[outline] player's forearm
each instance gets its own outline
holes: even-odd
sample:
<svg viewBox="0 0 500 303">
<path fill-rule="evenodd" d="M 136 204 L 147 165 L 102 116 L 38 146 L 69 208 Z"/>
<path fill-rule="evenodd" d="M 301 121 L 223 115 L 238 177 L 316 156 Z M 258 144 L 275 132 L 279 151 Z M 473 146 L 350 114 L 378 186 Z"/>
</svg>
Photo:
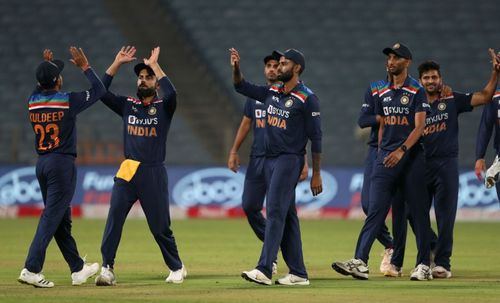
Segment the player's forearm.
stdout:
<svg viewBox="0 0 500 303">
<path fill-rule="evenodd" d="M 312 152 L 312 172 L 313 176 L 316 175 L 320 175 L 321 167 L 321 153 Z"/>
<path fill-rule="evenodd" d="M 154 64 L 150 64 L 150 66 L 158 80 L 163 79 L 161 78 L 166 77 L 166 75 L 158 63 L 152 63 Z"/>
<path fill-rule="evenodd" d="M 236 153 L 240 150 L 239 149 L 249 133 L 250 127 L 245 124 L 242 123 L 239 128 L 233 144 L 230 151 L 232 153 Z"/>
<path fill-rule="evenodd" d="M 495 90 L 498 84 L 498 72 L 494 70 L 491 73 L 490 79 L 489 80 L 485 87 L 479 92 L 475 92 L 472 97 L 471 104 L 472 106 L 476 106 L 485 104 L 490 103 L 492 99 L 495 92 Z"/>
<path fill-rule="evenodd" d="M 113 77 L 114 76 L 115 76 L 119 69 L 121 65 L 121 63 L 114 61 L 108 68 L 105 73 Z"/>
<path fill-rule="evenodd" d="M 234 85 L 235 84 L 237 84 L 241 82 L 243 78 L 239 65 L 240 64 L 233 66 L 233 70 L 232 75 Z"/>
<path fill-rule="evenodd" d="M 410 148 L 418 142 L 424 131 L 425 127 L 425 121 L 426 113 L 424 112 L 419 112 L 415 114 L 415 127 L 409 135 L 406 140 L 403 144 L 409 149 Z"/>
<path fill-rule="evenodd" d="M 100 78 L 97 75 L 92 68 L 88 67 L 84 72 L 85 75 L 91 84 L 91 89 L 89 92 L 90 95 L 88 96 L 87 101 L 94 102 L 98 100 L 100 98 L 106 93 L 107 89 L 104 85 Z"/>
</svg>

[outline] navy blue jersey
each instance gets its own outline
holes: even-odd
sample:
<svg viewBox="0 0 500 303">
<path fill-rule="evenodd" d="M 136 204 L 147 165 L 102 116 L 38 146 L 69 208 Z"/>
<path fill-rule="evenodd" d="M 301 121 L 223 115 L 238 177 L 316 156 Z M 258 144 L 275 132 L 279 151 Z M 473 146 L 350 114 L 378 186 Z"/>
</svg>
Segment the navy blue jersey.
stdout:
<svg viewBox="0 0 500 303">
<path fill-rule="evenodd" d="M 458 117 L 460 113 L 473 111 L 473 108 L 471 104 L 472 94 L 466 94 L 453 92 L 453 94 L 445 97 L 430 104 L 430 110 L 427 114 L 426 119 L 426 125 L 422 139 L 424 144 L 426 158 L 437 157 L 457 157 L 459 148 L 458 143 Z"/>
<path fill-rule="evenodd" d="M 363 106 L 362 105 L 358 120 L 358 124 L 360 128 L 371 127 L 370 138 L 367 144 L 373 147 L 378 147 L 378 136 L 379 124 L 376 120 L 375 105 L 375 101 L 378 95 L 371 92 L 375 91 L 376 93 L 376 88 L 380 85 L 384 84 L 380 82 L 376 82 L 371 84 L 365 93 Z"/>
<path fill-rule="evenodd" d="M 311 140 L 311 151 L 314 153 L 321 153 L 321 139 L 322 135 L 321 128 L 319 99 L 311 90 L 301 83 L 298 83 L 294 89 L 287 94 L 283 90 L 283 84 L 275 84 L 270 87 L 264 86 L 256 86 L 243 80 L 235 85 L 235 89 L 240 93 L 256 100 L 264 100 L 267 111 L 267 118 L 265 142 L 266 150 L 266 156 L 272 157 L 284 154 L 295 154 L 304 155 L 307 139 Z"/>
<path fill-rule="evenodd" d="M 424 89 L 420 85 L 416 80 L 408 76 L 401 88 L 396 89 L 392 87 L 390 82 L 386 81 L 380 81 L 371 88 L 372 94 L 376 99 L 375 106 L 375 112 L 383 117 L 384 121 L 384 131 L 380 148 L 387 151 L 393 151 L 402 145 L 415 127 L 415 113 L 428 111 L 429 107 Z"/>
<path fill-rule="evenodd" d="M 52 152 L 76 156 L 76 115 L 92 105 L 107 91 L 99 78 L 91 68 L 83 72 L 91 84 L 91 88 L 83 92 L 59 92 L 54 90 L 48 91 L 41 91 L 41 87 L 37 87 L 28 100 L 29 116 L 35 135 L 35 149 L 38 154 L 44 154 Z"/>
<path fill-rule="evenodd" d="M 168 77 L 164 77 L 159 80 L 160 88 L 163 94 L 163 98 L 156 97 L 153 102 L 146 106 L 140 100 L 133 97 L 121 96 L 117 96 L 108 91 L 101 99 L 106 106 L 122 117 L 124 129 L 124 155 L 126 159 L 130 159 L 138 161 L 142 163 L 160 163 L 164 162 L 166 155 L 166 144 L 167 136 L 176 106 L 176 91 Z M 104 85 L 108 88 L 112 80 L 112 76 L 105 74 L 103 78 Z"/>
<path fill-rule="evenodd" d="M 258 157 L 265 156 L 265 137 L 266 115 L 266 108 L 265 104 L 259 101 L 248 98 L 245 104 L 244 111 L 244 115 L 248 118 L 252 120 L 253 137 L 253 141 L 250 156 L 253 157 Z"/>
<path fill-rule="evenodd" d="M 476 159 L 484 159 L 486 152 L 487 147 L 489 143 L 493 130 L 495 128 L 494 147 L 497 155 L 500 155 L 500 124 L 499 126 L 500 118 L 500 85 L 494 94 L 492 102 L 491 102 L 484 106 L 484 107 L 479 126 L 476 144 Z"/>
</svg>

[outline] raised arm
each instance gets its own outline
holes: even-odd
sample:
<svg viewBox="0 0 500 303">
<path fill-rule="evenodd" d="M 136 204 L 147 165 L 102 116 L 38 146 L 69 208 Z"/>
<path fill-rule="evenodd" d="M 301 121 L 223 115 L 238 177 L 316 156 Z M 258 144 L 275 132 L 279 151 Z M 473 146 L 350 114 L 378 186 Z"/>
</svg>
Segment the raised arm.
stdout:
<svg viewBox="0 0 500 303">
<path fill-rule="evenodd" d="M 175 88 L 160 66 L 158 62 L 160 51 L 160 47 L 155 47 L 151 52 L 150 58 L 144 59 L 144 63 L 150 67 L 153 71 L 157 78 L 161 89 L 164 95 L 164 100 L 167 101 L 175 97 L 176 96 L 176 92 Z M 168 101 L 164 104 L 167 105 Z"/>
<path fill-rule="evenodd" d="M 89 90 L 82 92 L 76 92 L 70 93 L 70 109 L 76 114 L 84 110 L 89 107 L 97 101 L 106 93 L 106 89 L 104 85 L 96 74 L 92 69 L 86 57 L 82 48 L 77 48 L 73 46 L 70 49 L 70 53 L 72 57 L 70 61 L 82 70 L 87 78 L 91 84 L 91 88 Z"/>
<path fill-rule="evenodd" d="M 499 54 L 495 54 L 494 50 L 490 48 L 489 51 L 491 59 L 492 65 L 492 69 L 490 78 L 488 82 L 484 88 L 480 91 L 473 94 L 471 101 L 471 105 L 475 107 L 476 106 L 483 105 L 491 101 L 498 83 L 498 76 L 500 72 L 500 59 Z"/>
<path fill-rule="evenodd" d="M 136 49 L 134 46 L 123 46 L 116 55 L 114 60 L 107 70 L 102 79 L 103 83 L 108 90 L 110 86 L 114 77 L 122 65 L 133 61 L 137 58 L 135 57 Z M 125 98 L 116 95 L 109 91 L 100 99 L 105 105 L 116 113 L 121 116 L 124 103 L 125 103 Z"/>
<path fill-rule="evenodd" d="M 230 48 L 230 63 L 232 67 L 232 77 L 234 86 L 236 91 L 241 94 L 251 98 L 259 101 L 264 102 L 270 89 L 266 86 L 260 86 L 254 85 L 244 80 L 240 68 L 240 56 L 237 50 L 233 48 Z"/>
</svg>

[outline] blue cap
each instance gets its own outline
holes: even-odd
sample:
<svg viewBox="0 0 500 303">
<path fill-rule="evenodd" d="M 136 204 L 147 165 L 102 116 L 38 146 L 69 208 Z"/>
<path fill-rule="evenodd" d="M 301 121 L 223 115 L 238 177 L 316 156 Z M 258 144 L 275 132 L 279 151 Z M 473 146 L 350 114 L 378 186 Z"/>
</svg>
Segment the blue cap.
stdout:
<svg viewBox="0 0 500 303">
<path fill-rule="evenodd" d="M 64 67 L 64 62 L 60 60 L 54 60 L 52 61 L 45 61 L 39 64 L 36 70 L 36 78 L 40 86 L 49 88 L 54 87 Z"/>
<path fill-rule="evenodd" d="M 295 49 L 292 48 L 287 50 L 283 53 L 282 53 L 278 51 L 274 51 L 273 54 L 280 54 L 278 55 L 283 56 L 287 59 L 292 61 L 297 64 L 301 65 L 301 69 L 299 73 L 301 74 L 305 69 L 305 58 L 303 54 L 299 51 Z"/>
</svg>

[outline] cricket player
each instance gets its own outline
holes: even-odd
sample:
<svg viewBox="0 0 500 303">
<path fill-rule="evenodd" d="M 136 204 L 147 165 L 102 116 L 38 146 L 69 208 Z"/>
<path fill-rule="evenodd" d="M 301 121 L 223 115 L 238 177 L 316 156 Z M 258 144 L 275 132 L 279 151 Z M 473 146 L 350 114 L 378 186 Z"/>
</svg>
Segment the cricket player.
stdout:
<svg viewBox="0 0 500 303">
<path fill-rule="evenodd" d="M 479 126 L 476 142 L 476 155 L 475 172 L 479 180 L 482 180 L 484 174 L 485 178 L 484 180 L 486 188 L 490 188 L 495 185 L 498 198 L 500 202 L 500 183 L 498 183 L 500 170 L 500 126 L 499 122 L 500 116 L 500 86 L 497 87 L 493 97 L 493 101 L 484 107 Z M 495 158 L 493 163 L 490 168 L 486 170 L 485 158 L 486 150 L 493 132 L 494 128 L 494 142 L 493 146 L 495 150 Z"/>
<path fill-rule="evenodd" d="M 283 54 L 276 52 L 280 57 L 278 72 L 278 78 L 282 83 L 270 86 L 256 86 L 244 80 L 240 70 L 240 55 L 233 47 L 230 51 L 230 59 L 233 70 L 233 80 L 236 91 L 248 97 L 264 102 L 267 110 L 266 114 L 267 120 L 265 137 L 266 157 L 264 166 L 267 189 L 267 203 L 266 207 L 267 219 L 263 246 L 260 259 L 255 269 L 241 272 L 242 277 L 249 281 L 264 285 L 272 285 L 272 264 L 276 257 L 280 247 L 286 264 L 289 268 L 289 274 L 282 278 L 277 280 L 275 284 L 288 285 L 310 285 L 303 259 L 299 222 L 293 197 L 295 192 L 295 188 L 304 165 L 304 157 L 307 141 L 311 139 L 311 147 L 313 164 L 311 184 L 311 192 L 315 196 L 322 192 L 322 182 L 320 172 L 321 135 L 320 112 L 319 101 L 316 95 L 300 81 L 300 76 L 305 68 L 305 59 L 302 53 L 294 49 L 287 50 Z"/>
<path fill-rule="evenodd" d="M 96 286 L 110 286 L 116 284 L 116 278 L 113 270 L 115 261 L 116 253 L 120 240 L 124 223 L 128 213 L 135 202 L 139 200 L 143 209 L 151 232 L 160 248 L 165 263 L 170 270 L 170 274 L 166 279 L 166 283 L 182 283 L 187 274 L 186 270 L 179 256 L 175 239 L 170 228 L 169 202 L 168 191 L 168 178 L 164 164 L 166 153 L 166 143 L 168 131 L 176 108 L 176 90 L 158 63 L 160 48 L 156 47 L 151 52 L 151 56 L 142 63 L 135 65 L 134 70 L 137 77 L 137 98 L 116 95 L 110 92 L 103 96 L 102 100 L 106 106 L 122 117 L 124 128 L 124 154 L 126 159 L 122 163 L 116 175 L 111 198 L 110 208 L 103 236 L 101 248 L 103 260 L 101 272 L 96 279 Z M 103 83 L 108 87 L 121 65 L 133 61 L 136 50 L 133 46 L 122 47 L 103 77 Z M 158 89 L 162 90 L 163 98 L 158 97 Z"/>
<path fill-rule="evenodd" d="M 412 54 L 408 47 L 401 43 L 397 43 L 390 47 L 385 48 L 383 52 L 387 57 L 387 68 L 390 75 L 389 80 L 379 81 L 373 88 L 372 96 L 376 96 L 375 109 L 376 114 L 381 115 L 379 133 L 379 149 L 371 179 L 369 208 L 367 217 L 359 236 L 355 252 L 354 259 L 342 262 L 334 262 L 331 268 L 344 275 L 350 275 L 358 279 L 368 279 L 369 274 L 368 259 L 372 244 L 379 233 L 384 223 L 392 202 L 394 220 L 406 220 L 404 214 L 398 217 L 394 216 L 394 208 L 403 201 L 407 201 L 410 213 L 417 218 L 414 231 L 416 236 L 418 252 L 415 271 L 410 275 L 411 280 L 428 280 L 432 278 L 429 266 L 430 250 L 428 231 L 430 227 L 429 210 L 426 206 L 422 207 L 422 202 L 426 197 L 426 189 L 424 181 L 424 154 L 420 141 L 425 125 L 426 112 L 429 107 L 424 91 L 417 81 L 408 75 L 408 68 L 412 59 Z M 391 198 L 400 189 L 403 194 L 403 200 L 395 201 Z"/>
<path fill-rule="evenodd" d="M 253 134 L 253 141 L 250 156 L 250 160 L 245 175 L 245 180 L 242 198 L 242 207 L 247 217 L 249 224 L 260 241 L 264 241 L 265 227 L 266 221 L 262 213 L 263 204 L 266 192 L 266 185 L 264 173 L 265 151 L 265 140 L 266 108 L 263 102 L 249 98 L 247 98 L 244 109 L 244 114 L 239 127 L 231 149 L 228 161 L 228 168 L 234 172 L 238 170 L 240 163 L 238 152 L 240 147 L 252 128 Z M 277 82 L 277 70 L 279 63 L 280 56 L 276 53 L 272 53 L 264 58 L 264 75 L 266 79 L 266 83 L 269 87 Z M 305 158 L 305 164 L 299 179 L 301 181 L 307 178 L 308 171 L 307 158 Z M 277 274 L 277 261 L 273 261 L 273 274 Z"/>
<path fill-rule="evenodd" d="M 82 49 L 70 46 L 71 62 L 81 69 L 91 84 L 91 88 L 83 92 L 62 92 L 63 80 L 61 74 L 64 67 L 64 62 L 60 60 L 54 60 L 52 51 L 48 49 L 44 50 L 43 55 L 44 61 L 37 66 L 36 73 L 37 85 L 28 102 L 29 116 L 35 136 L 35 149 L 38 154 L 36 173 L 45 207 L 41 216 L 25 262 L 25 268 L 21 271 L 18 281 L 22 283 L 41 288 L 49 288 L 54 287 L 54 283 L 46 279 L 42 273 L 47 248 L 50 242 L 54 237 L 61 252 L 71 271 L 72 285 L 80 285 L 86 282 L 88 278 L 96 274 L 100 268 L 98 263 L 88 264 L 80 257 L 75 240 L 71 234 L 71 201 L 75 191 L 77 171 L 75 166 L 76 150 L 76 115 L 95 103 L 106 91 L 104 85 L 92 69 Z"/>
</svg>

